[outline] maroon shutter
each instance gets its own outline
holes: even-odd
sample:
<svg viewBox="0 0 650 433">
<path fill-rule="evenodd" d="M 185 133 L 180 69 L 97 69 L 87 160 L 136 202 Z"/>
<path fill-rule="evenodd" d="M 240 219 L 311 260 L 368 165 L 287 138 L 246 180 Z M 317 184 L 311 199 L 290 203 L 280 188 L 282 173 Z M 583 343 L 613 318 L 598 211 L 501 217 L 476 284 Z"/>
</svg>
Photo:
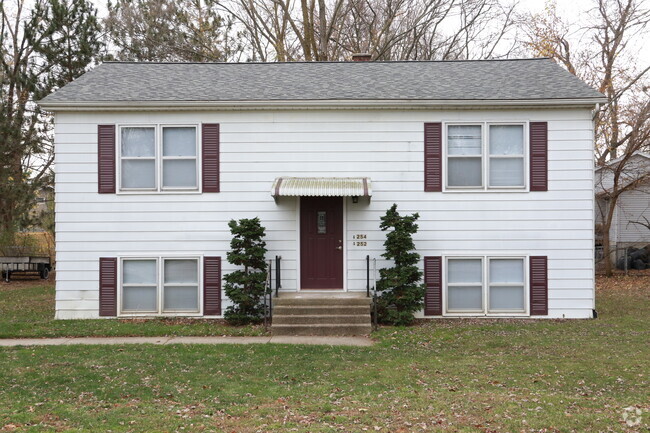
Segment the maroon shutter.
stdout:
<svg viewBox="0 0 650 433">
<path fill-rule="evenodd" d="M 424 258 L 424 277 L 426 290 L 425 293 L 425 315 L 430 316 L 437 316 L 442 315 L 442 257 L 438 256 L 429 256 Z"/>
<path fill-rule="evenodd" d="M 98 193 L 116 193 L 116 146 L 115 125 L 98 125 Z"/>
<path fill-rule="evenodd" d="M 424 190 L 427 192 L 438 192 L 442 191 L 442 123 L 424 123 Z"/>
<path fill-rule="evenodd" d="M 548 133 L 547 122 L 530 122 L 530 191 L 548 191 Z"/>
<path fill-rule="evenodd" d="M 547 256 L 530 256 L 530 315 L 548 315 L 548 281 Z"/>
<path fill-rule="evenodd" d="M 99 258 L 99 316 L 117 316 L 117 258 Z"/>
<path fill-rule="evenodd" d="M 219 124 L 202 124 L 202 178 L 203 192 L 220 192 L 220 157 L 219 153 L 220 149 L 220 131 Z"/>
<path fill-rule="evenodd" d="M 203 290 L 204 315 L 221 315 L 221 257 L 204 257 Z"/>
</svg>

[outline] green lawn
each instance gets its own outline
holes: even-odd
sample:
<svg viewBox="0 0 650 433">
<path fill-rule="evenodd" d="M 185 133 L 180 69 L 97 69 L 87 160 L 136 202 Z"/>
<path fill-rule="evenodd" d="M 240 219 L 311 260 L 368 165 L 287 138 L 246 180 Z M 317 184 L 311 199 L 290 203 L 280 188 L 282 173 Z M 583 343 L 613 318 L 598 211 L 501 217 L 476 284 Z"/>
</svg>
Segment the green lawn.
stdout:
<svg viewBox="0 0 650 433">
<path fill-rule="evenodd" d="M 54 320 L 54 285 L 52 277 L 50 281 L 36 280 L 13 281 L 8 284 L 0 281 L 0 338 L 18 338 L 108 336 L 170 336 L 175 335 L 210 336 L 221 335 L 248 336 L 263 335 L 265 332 L 263 326 L 230 327 L 217 320 L 189 319 L 180 319 L 80 320 Z"/>
<path fill-rule="evenodd" d="M 384 328 L 374 335 L 378 344 L 369 348 L 267 345 L 235 346 L 135 346 L 31 347 L 0 349 L 0 431 L 85 431 L 139 432 L 143 431 L 230 432 L 346 432 L 369 431 L 397 432 L 426 431 L 527 432 L 647 432 L 650 425 L 650 276 L 600 280 L 598 295 L 599 320 L 577 321 L 437 321 L 406 329 Z M 641 412 L 638 426 L 626 426 L 623 415 L 636 413 Z"/>
</svg>

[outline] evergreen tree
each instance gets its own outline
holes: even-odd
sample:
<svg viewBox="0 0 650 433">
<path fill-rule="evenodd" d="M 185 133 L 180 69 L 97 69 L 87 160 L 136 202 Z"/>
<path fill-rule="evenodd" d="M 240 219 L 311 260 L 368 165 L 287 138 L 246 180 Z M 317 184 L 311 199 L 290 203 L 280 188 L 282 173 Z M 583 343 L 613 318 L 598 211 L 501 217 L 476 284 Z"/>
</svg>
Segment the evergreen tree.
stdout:
<svg viewBox="0 0 650 433">
<path fill-rule="evenodd" d="M 233 28 L 233 19 L 221 14 L 218 0 L 118 0 L 108 1 L 108 15 L 104 21 L 108 36 L 115 50 L 114 57 L 121 60 L 148 61 L 187 61 L 198 62 L 239 60 L 244 49 L 240 32 Z"/>
<path fill-rule="evenodd" d="M 414 313 L 423 307 L 425 290 L 424 285 L 420 283 L 423 274 L 417 266 L 421 256 L 416 252 L 412 236 L 417 232 L 418 226 L 416 222 L 419 217 L 418 213 L 408 216 L 401 216 L 397 210 L 398 205 L 394 204 L 381 219 L 380 227 L 382 231 L 388 231 L 384 245 L 385 251 L 381 256 L 394 262 L 392 267 L 380 269 L 380 279 L 377 283 L 377 290 L 381 292 L 378 307 L 378 319 L 383 323 L 395 325 L 410 325 L 414 319 Z"/>
<path fill-rule="evenodd" d="M 228 262 L 242 268 L 225 275 L 225 295 L 234 303 L 225 310 L 224 317 L 228 322 L 234 325 L 240 325 L 250 323 L 258 323 L 263 320 L 264 308 L 262 301 L 263 297 L 266 292 L 267 265 L 265 258 L 267 252 L 266 243 L 262 240 L 265 236 L 265 228 L 261 226 L 259 218 L 248 219 L 230 220 L 229 225 L 233 238 L 230 245 L 232 250 L 227 253 Z"/>
<path fill-rule="evenodd" d="M 53 146 L 51 130 L 51 117 L 42 111 L 35 102 L 57 88 L 78 77 L 99 54 L 102 45 L 100 41 L 100 28 L 96 16 L 96 11 L 88 0 L 38 0 L 29 3 L 25 0 L 18 0 L 10 5 L 0 0 L 0 230 L 3 239 L 10 243 L 13 232 L 30 224 L 30 214 L 39 190 L 51 182 L 51 165 L 53 161 Z"/>
</svg>

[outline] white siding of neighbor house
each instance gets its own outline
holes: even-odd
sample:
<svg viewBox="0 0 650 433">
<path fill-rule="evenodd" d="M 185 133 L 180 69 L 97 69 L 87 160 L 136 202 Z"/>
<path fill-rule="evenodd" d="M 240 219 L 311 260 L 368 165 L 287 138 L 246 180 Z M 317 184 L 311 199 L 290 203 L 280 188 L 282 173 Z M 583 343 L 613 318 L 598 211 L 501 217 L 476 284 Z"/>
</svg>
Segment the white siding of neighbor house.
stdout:
<svg viewBox="0 0 650 433">
<path fill-rule="evenodd" d="M 645 181 L 633 189 L 622 193 L 617 201 L 616 207 L 614 211 L 612 223 L 609 231 L 611 244 L 619 248 L 634 244 L 641 244 L 650 243 L 650 230 L 633 222 L 644 222 L 644 217 L 650 220 L 650 182 Z M 628 182 L 639 179 L 647 175 L 650 170 L 650 162 L 648 157 L 636 154 L 626 164 L 621 176 L 620 185 L 624 185 Z M 597 194 L 612 187 L 613 181 L 613 171 L 606 166 L 596 170 L 595 177 L 595 190 Z M 607 200 L 600 198 L 596 202 L 595 216 L 597 224 L 601 224 L 605 216 L 601 212 L 606 212 L 608 208 Z"/>
<path fill-rule="evenodd" d="M 298 274 L 298 201 L 294 198 L 282 198 L 276 203 L 269 192 L 274 179 L 280 176 L 371 177 L 373 193 L 372 201 L 345 199 L 345 284 L 347 290 L 365 290 L 365 255 L 380 259 L 385 234 L 378 229 L 379 219 L 395 201 L 401 213 L 420 212 L 419 231 L 414 238 L 420 255 L 548 255 L 549 279 L 549 317 L 590 318 L 594 307 L 594 222 L 593 131 L 589 109 L 551 109 L 543 110 L 511 110 L 388 111 L 352 110 L 213 112 L 145 112 L 57 113 L 56 118 L 56 208 L 57 274 L 56 308 L 58 318 L 98 318 L 98 257 L 143 256 L 214 255 L 223 257 L 224 274 L 233 269 L 225 260 L 230 238 L 227 222 L 232 218 L 259 217 L 267 230 L 268 256 L 282 255 L 283 290 L 296 291 Z M 423 192 L 423 122 L 447 122 L 482 121 L 508 122 L 549 121 L 549 192 Z M 221 193 L 190 194 L 97 194 L 97 124 L 128 123 L 198 124 L 204 122 L 221 124 Z M 368 234 L 367 247 L 352 246 L 353 234 Z"/>
<path fill-rule="evenodd" d="M 623 243 L 627 244 L 634 243 L 650 243 L 650 229 L 635 223 L 636 222 L 646 223 L 645 218 L 650 222 L 650 185 L 646 184 L 639 187 L 633 190 L 623 193 L 619 199 L 617 205 L 616 223 L 617 227 L 613 238 L 616 243 Z"/>
</svg>

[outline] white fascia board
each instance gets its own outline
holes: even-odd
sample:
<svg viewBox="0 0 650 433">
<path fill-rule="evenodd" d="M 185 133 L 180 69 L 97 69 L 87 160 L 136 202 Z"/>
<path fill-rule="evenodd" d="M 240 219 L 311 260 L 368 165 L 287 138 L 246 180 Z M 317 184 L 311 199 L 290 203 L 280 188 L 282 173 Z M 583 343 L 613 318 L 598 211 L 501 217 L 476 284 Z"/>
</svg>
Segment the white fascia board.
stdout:
<svg viewBox="0 0 650 433">
<path fill-rule="evenodd" d="M 544 99 L 522 100 L 356 100 L 266 101 L 152 101 L 70 102 L 50 102 L 44 101 L 39 105 L 45 110 L 54 112 L 61 111 L 139 111 L 146 110 L 167 111 L 190 110 L 266 110 L 281 109 L 285 110 L 300 109 L 408 109 L 443 109 L 508 108 L 552 108 L 575 107 L 594 108 L 596 104 L 603 102 L 605 98 L 590 98 L 586 99 Z"/>
</svg>

